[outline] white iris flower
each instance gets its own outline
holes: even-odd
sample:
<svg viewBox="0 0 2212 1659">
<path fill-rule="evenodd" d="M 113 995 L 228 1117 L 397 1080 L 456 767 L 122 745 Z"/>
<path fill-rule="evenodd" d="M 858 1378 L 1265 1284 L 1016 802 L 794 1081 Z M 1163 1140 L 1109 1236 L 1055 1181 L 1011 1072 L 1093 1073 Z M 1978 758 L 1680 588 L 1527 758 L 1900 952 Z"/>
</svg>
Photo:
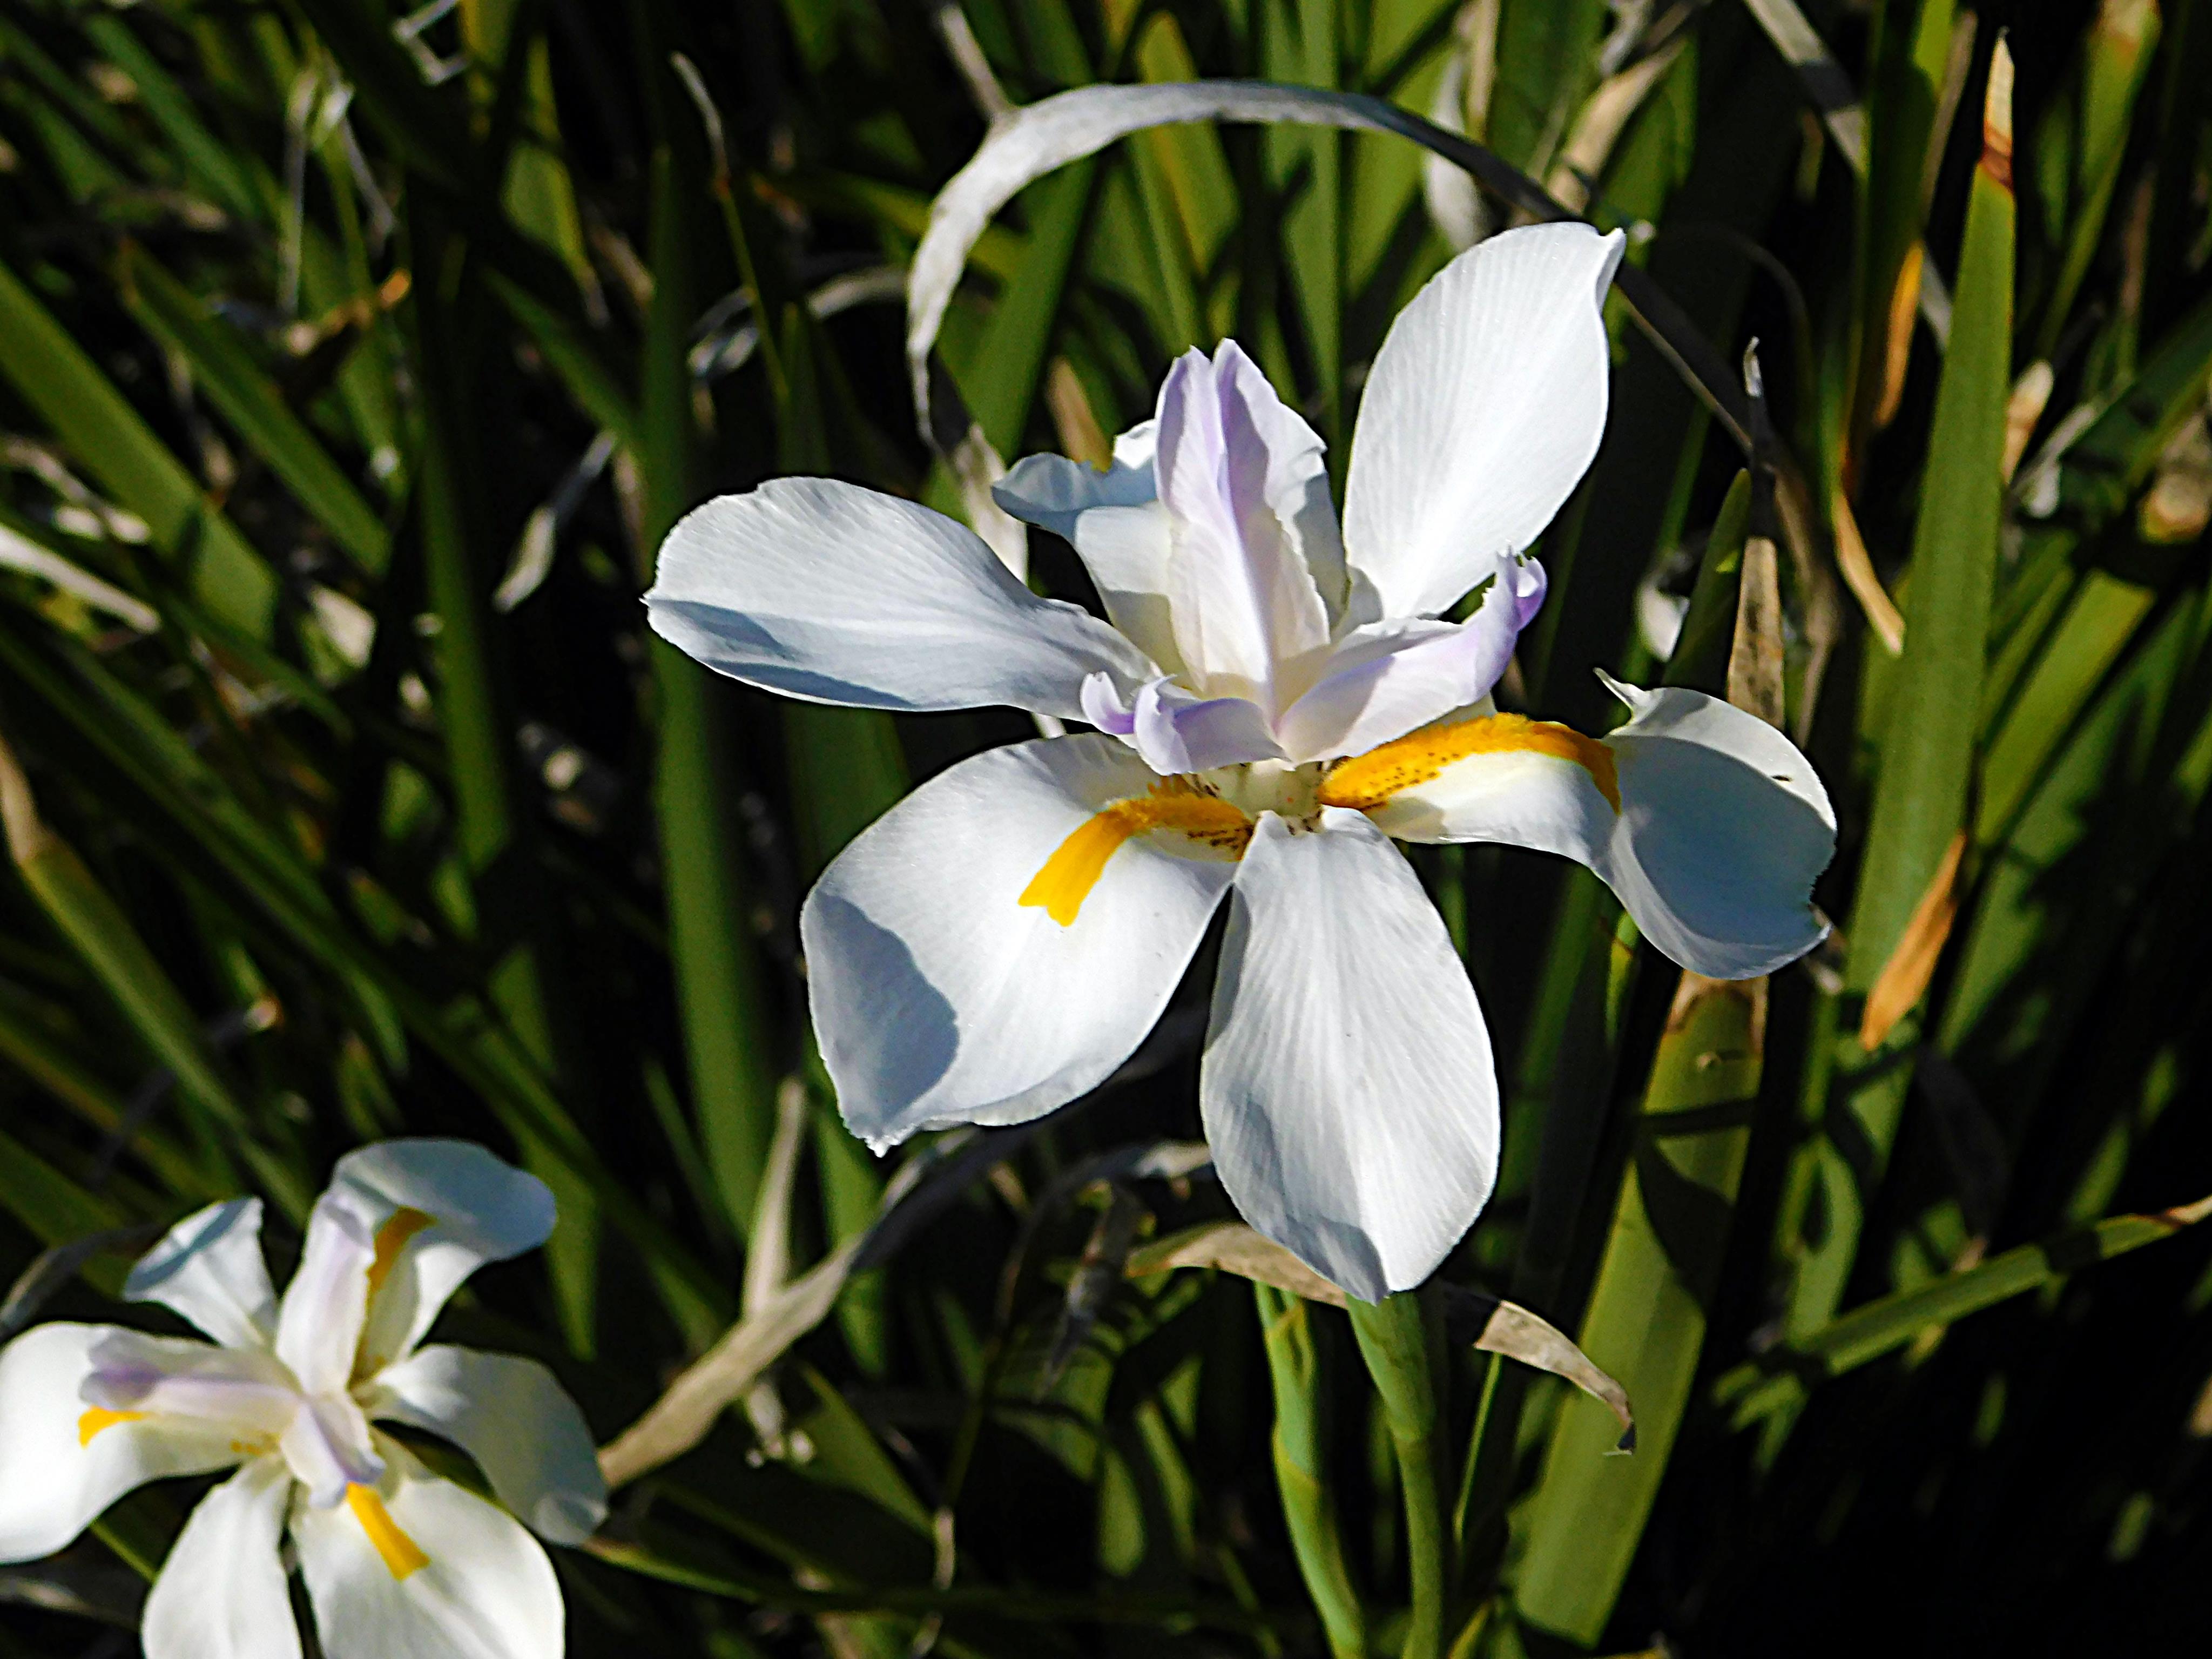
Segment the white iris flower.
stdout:
<svg viewBox="0 0 2212 1659">
<path fill-rule="evenodd" d="M 213 1345 L 112 1327 L 53 1322 L 31 1330 L 0 1351 L 0 1561 L 22 1561 L 61 1549 L 121 1495 L 149 1480 L 238 1467 L 194 1509 L 149 1595 L 142 1628 L 148 1659 L 297 1659 L 302 1651 L 280 1552 L 288 1531 L 313 1605 L 322 1650 L 338 1659 L 449 1654 L 471 1659 L 544 1659 L 564 1648 L 563 1602 L 546 1552 L 507 1511 L 440 1477 L 373 1424 L 396 1421 L 445 1438 L 472 1455 L 505 1506 L 548 1540 L 578 1543 L 605 1517 L 605 1494 L 587 1424 L 549 1370 L 532 1360 L 419 1342 L 449 1296 L 477 1267 L 542 1244 L 555 1224 L 554 1200 L 544 1183 L 467 1142 L 417 1139 L 386 1142 L 346 1155 L 313 1210 L 297 1273 L 279 1304 L 259 1249 L 260 1200 L 220 1202 L 183 1220 L 131 1273 L 125 1296 L 165 1304 L 215 1340 Z"/>
<path fill-rule="evenodd" d="M 850 845 L 811 890 L 801 919 L 814 1021 L 847 1123 L 878 1150 L 927 1127 L 1028 1121 L 1098 1085 L 1133 1050 L 1161 1012 L 1225 893 L 1231 902 L 1200 1085 L 1205 1128 L 1226 1190 L 1251 1224 L 1363 1299 L 1420 1283 L 1478 1215 L 1493 1185 L 1500 1134 L 1494 1064 L 1480 1007 L 1442 921 L 1393 841 L 1510 842 L 1579 859 L 1608 883 L 1654 945 L 1683 965 L 1717 978 L 1766 974 L 1819 941 L 1809 887 L 1833 852 L 1833 814 L 1808 762 L 1775 729 L 1711 696 L 1614 685 L 1633 718 L 1603 739 L 1496 710 L 1488 696 L 1545 592 L 1541 568 L 1521 556 L 1586 471 L 1605 422 L 1609 355 L 1600 310 L 1622 240 L 1565 223 L 1501 234 L 1453 260 L 1395 319 L 1366 382 L 1339 530 L 1318 439 L 1233 342 L 1175 364 L 1152 421 L 1122 435 L 1105 474 L 1054 456 L 1026 459 L 996 489 L 1006 509 L 1073 543 L 1111 621 L 1033 594 L 968 529 L 913 503 L 823 478 L 785 478 L 698 508 L 669 535 L 647 602 L 655 629 L 706 665 L 754 684 L 812 701 L 915 712 L 1000 704 L 1089 721 L 1098 732 L 1016 744 L 975 757 L 930 781 Z M 1486 592 L 1464 623 L 1439 617 L 1478 586 Z"/>
</svg>

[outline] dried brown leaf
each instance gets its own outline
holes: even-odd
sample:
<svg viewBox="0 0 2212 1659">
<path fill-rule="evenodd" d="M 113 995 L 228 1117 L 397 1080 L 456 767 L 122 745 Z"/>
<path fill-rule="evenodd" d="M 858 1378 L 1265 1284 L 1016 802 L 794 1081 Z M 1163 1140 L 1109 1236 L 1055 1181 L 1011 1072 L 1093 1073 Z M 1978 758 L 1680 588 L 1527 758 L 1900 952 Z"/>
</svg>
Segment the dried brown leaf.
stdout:
<svg viewBox="0 0 2212 1659">
<path fill-rule="evenodd" d="M 1955 835 L 1891 955 L 1869 993 L 1859 1036 L 1863 1049 L 1870 1053 L 1879 1048 L 1895 1024 L 1919 1002 L 1929 981 L 1957 914 L 1957 877 L 1968 839 L 1963 830 Z"/>
</svg>

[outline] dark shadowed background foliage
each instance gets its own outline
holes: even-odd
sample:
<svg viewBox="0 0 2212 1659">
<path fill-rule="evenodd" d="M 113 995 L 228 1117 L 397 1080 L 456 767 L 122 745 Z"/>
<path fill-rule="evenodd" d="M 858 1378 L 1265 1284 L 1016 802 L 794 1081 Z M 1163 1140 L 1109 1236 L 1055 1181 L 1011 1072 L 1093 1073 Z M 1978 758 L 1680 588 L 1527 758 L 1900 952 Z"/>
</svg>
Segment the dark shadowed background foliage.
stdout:
<svg viewBox="0 0 2212 1659">
<path fill-rule="evenodd" d="M 1243 76 L 1377 94 L 1464 131 L 1608 228 L 1729 364 L 1757 337 L 1781 473 L 1774 509 L 1729 492 L 1745 453 L 1616 301 L 1613 412 L 1596 465 L 1540 547 L 1553 586 L 1502 700 L 1592 730 L 1612 718 L 1591 667 L 1723 690 L 1741 587 L 1779 586 L 1787 715 L 1837 799 L 1842 848 L 1817 896 L 1840 934 L 1766 987 L 1684 986 L 1582 872 L 1494 848 L 1417 854 L 1485 998 L 1508 1103 L 1499 1193 L 1443 1277 L 1514 1297 L 1571 1334 L 1635 1399 L 1641 1449 L 1557 1382 L 1437 1334 L 1454 1655 L 2195 1652 L 2212 1638 L 2212 1244 L 2161 1212 L 2212 1194 L 2212 4 L 1678 0 L 471 0 L 403 15 L 386 0 L 5 0 L 0 21 L 0 721 L 15 877 L 0 883 L 0 1273 L 17 1285 L 1 1320 L 102 1318 L 149 1231 L 221 1194 L 263 1193 L 282 1255 L 336 1155 L 392 1133 L 472 1136 L 544 1174 L 563 1209 L 549 1251 L 483 1273 L 447 1318 L 462 1340 L 548 1358 L 610 1442 L 729 1324 L 872 1223 L 890 1170 L 845 1136 L 806 1036 L 796 902 L 827 859 L 919 777 L 1030 727 L 1003 712 L 910 719 L 787 704 L 712 678 L 649 635 L 639 600 L 659 536 L 690 504 L 781 471 L 824 471 L 962 510 L 908 400 L 900 276 L 937 191 L 983 139 L 986 106 L 1086 83 Z M 1407 1590 L 1396 1454 L 1341 1315 L 1203 1268 L 1125 1277 L 1131 1248 L 1227 1212 L 1218 1188 L 1157 1145 L 1193 1139 L 1206 953 L 1155 1036 L 1117 1081 L 1037 1127 L 941 1147 L 834 1304 L 691 1451 L 629 1482 L 590 1552 L 557 1552 L 578 1655 L 1395 1653 Z M 1099 456 L 1182 349 L 1236 333 L 1344 459 L 1365 368 L 1391 316 L 1462 238 L 1510 214 L 1401 137 L 1199 125 L 1146 132 L 1031 185 L 980 242 L 939 346 L 944 375 L 996 451 Z M 0 1571 L 0 1656 L 127 1653 L 143 1589 L 195 1492 L 142 1492 L 60 1559 Z M 2017 65 L 2009 180 L 1984 137 L 1985 85 L 2002 29 Z M 1071 550 L 1034 533 L 1037 585 L 1085 598 Z"/>
</svg>

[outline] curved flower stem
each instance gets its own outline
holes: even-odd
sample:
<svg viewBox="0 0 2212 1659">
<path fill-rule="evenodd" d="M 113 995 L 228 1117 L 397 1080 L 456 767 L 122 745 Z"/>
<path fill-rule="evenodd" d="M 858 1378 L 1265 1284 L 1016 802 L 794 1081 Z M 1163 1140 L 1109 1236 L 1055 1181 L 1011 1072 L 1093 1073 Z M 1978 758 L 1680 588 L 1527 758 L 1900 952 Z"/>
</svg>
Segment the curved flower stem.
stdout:
<svg viewBox="0 0 2212 1659">
<path fill-rule="evenodd" d="M 1383 1405 L 1399 1467 L 1405 1507 L 1413 1605 L 1401 1659 L 1440 1659 L 1443 1650 L 1448 1585 L 1448 1528 L 1437 1477 L 1436 1401 L 1425 1324 L 1419 1297 L 1411 1292 L 1391 1295 L 1377 1304 L 1349 1303 L 1348 1310 L 1360 1350 Z"/>
<path fill-rule="evenodd" d="M 1302 1577 L 1322 1622 L 1333 1659 L 1364 1659 L 1367 1652 L 1363 1614 L 1344 1559 L 1336 1518 L 1327 1484 L 1314 1343 L 1304 1299 L 1257 1282 L 1253 1288 L 1271 1376 L 1277 1415 L 1273 1440 L 1273 1460 L 1286 1525 Z"/>
</svg>

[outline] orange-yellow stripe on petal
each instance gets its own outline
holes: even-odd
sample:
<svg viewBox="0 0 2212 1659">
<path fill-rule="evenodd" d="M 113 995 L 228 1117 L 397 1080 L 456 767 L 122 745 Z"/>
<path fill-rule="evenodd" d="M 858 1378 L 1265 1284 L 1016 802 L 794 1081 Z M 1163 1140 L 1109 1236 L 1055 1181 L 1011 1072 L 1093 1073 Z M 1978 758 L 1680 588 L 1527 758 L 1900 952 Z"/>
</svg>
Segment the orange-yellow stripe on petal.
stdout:
<svg viewBox="0 0 2212 1659">
<path fill-rule="evenodd" d="M 1621 809 L 1613 753 L 1606 744 L 1558 723 L 1535 721 L 1520 714 L 1499 714 L 1421 729 L 1338 763 L 1323 779 L 1318 793 L 1322 805 L 1363 810 L 1380 806 L 1401 792 L 1430 782 L 1455 763 L 1479 755 L 1535 752 L 1582 765 L 1616 812 Z"/>
<path fill-rule="evenodd" d="M 347 1486 L 345 1496 L 347 1504 L 394 1579 L 402 1580 L 428 1565 L 428 1558 L 394 1521 L 374 1489 L 356 1482 Z"/>
<path fill-rule="evenodd" d="M 386 1280 L 404 1246 L 417 1234 L 434 1224 L 434 1218 L 416 1208 L 403 1206 L 394 1211 L 380 1228 L 374 1242 L 374 1258 L 368 1270 L 368 1291 L 373 1297 Z"/>
<path fill-rule="evenodd" d="M 88 1447 L 95 1437 L 106 1430 L 117 1425 L 145 1419 L 149 1414 L 145 1412 L 110 1410 L 94 1407 L 83 1412 L 77 1421 L 80 1447 Z"/>
<path fill-rule="evenodd" d="M 1132 837 L 1155 830 L 1173 830 L 1232 856 L 1241 857 L 1252 833 L 1252 820 L 1229 802 L 1167 781 L 1146 795 L 1113 803 L 1086 820 L 1064 840 L 1019 896 L 1019 905 L 1042 908 L 1062 927 L 1072 925 L 1114 854 Z"/>
</svg>

